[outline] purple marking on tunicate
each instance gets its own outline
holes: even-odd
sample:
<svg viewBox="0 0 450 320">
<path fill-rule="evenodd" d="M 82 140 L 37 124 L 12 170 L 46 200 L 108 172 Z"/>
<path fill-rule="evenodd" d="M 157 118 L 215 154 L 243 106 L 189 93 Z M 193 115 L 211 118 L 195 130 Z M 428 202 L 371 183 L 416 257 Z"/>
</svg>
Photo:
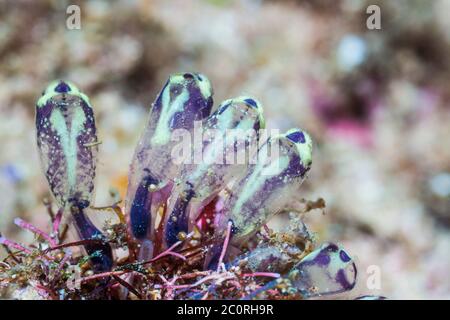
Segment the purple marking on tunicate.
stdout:
<svg viewBox="0 0 450 320">
<path fill-rule="evenodd" d="M 41 107 L 36 106 L 36 124 L 37 142 L 40 152 L 40 156 L 46 166 L 46 170 L 45 174 L 50 186 L 51 190 L 60 206 L 64 206 L 67 199 L 65 197 L 65 158 L 59 138 L 56 132 L 54 131 L 49 119 L 53 110 L 57 105 L 50 99 L 46 104 Z"/>
<path fill-rule="evenodd" d="M 179 112 L 175 113 L 170 122 L 170 128 L 173 129 L 181 129 L 181 128 L 189 130 L 194 127 L 194 121 L 199 121 L 204 119 L 209 116 L 212 106 L 213 102 L 212 97 L 204 98 L 200 90 L 195 81 L 191 80 L 186 85 L 186 89 L 188 90 L 188 94 L 189 98 L 184 104 L 183 109 Z M 178 85 L 174 85 L 170 88 L 171 92 L 171 99 L 176 99 L 172 96 L 175 96 L 181 93 L 182 87 Z"/>
<path fill-rule="evenodd" d="M 80 104 L 85 115 L 86 120 L 82 129 L 77 138 L 78 149 L 77 156 L 77 168 L 78 174 L 77 178 L 78 190 L 84 191 L 83 198 L 90 201 L 91 199 L 91 193 L 94 188 L 94 182 L 96 167 L 96 160 L 95 158 L 98 147 L 95 145 L 89 145 L 97 142 L 96 129 L 93 111 L 82 98 Z"/>
<path fill-rule="evenodd" d="M 260 130 L 261 124 L 260 118 L 253 119 L 253 115 L 251 116 L 243 113 L 241 109 L 238 109 L 236 101 L 230 100 L 223 104 L 208 118 L 206 123 L 206 127 L 214 129 L 218 127 L 218 123 L 220 122 L 221 116 L 225 111 L 231 107 L 235 109 L 229 112 L 233 112 L 233 121 L 227 124 L 227 128 L 223 129 L 232 129 L 238 127 L 241 122 L 243 118 L 247 117 L 253 120 L 253 125 L 252 129 L 257 132 L 256 133 L 257 138 Z M 235 139 L 238 141 L 241 139 L 245 140 L 248 146 L 248 141 L 247 136 L 249 135 L 244 135 Z M 225 132 L 222 133 L 225 135 Z"/>
<path fill-rule="evenodd" d="M 340 249 L 339 248 L 336 244 L 332 243 L 329 243 L 327 247 L 325 249 L 332 252 L 336 252 Z"/>
<path fill-rule="evenodd" d="M 246 103 L 246 104 L 254 108 L 257 108 L 258 107 L 256 102 L 255 101 L 255 100 L 249 98 L 244 100 Z"/>
<path fill-rule="evenodd" d="M 347 291 L 352 289 L 355 285 L 356 282 L 354 278 L 352 282 L 349 282 L 346 276 L 345 271 L 344 269 L 340 269 L 337 273 L 335 279 L 337 283 L 339 283 L 342 288 L 343 291 Z"/>
<path fill-rule="evenodd" d="M 230 107 L 231 104 L 232 106 L 232 101 L 231 101 L 227 103 L 226 104 L 221 106 L 215 113 L 215 114 L 212 115 L 214 116 L 221 115 L 224 111 Z"/>
<path fill-rule="evenodd" d="M 223 242 L 219 242 L 212 245 L 207 254 L 207 256 L 205 260 L 204 269 L 207 270 L 216 270 L 218 266 L 219 259 L 223 248 Z"/>
<path fill-rule="evenodd" d="M 95 243 L 89 243 L 84 246 L 87 252 L 90 256 L 90 259 L 94 267 L 94 271 L 97 273 L 104 272 L 111 270 L 113 263 L 113 257 L 112 250 L 109 244 L 105 242 L 99 242 Z M 75 203 L 72 209 L 72 216 L 75 223 L 77 232 L 81 240 L 86 240 L 90 239 L 95 240 L 105 240 L 105 238 L 101 232 L 97 229 L 84 212 L 81 208 L 75 209 Z"/>
<path fill-rule="evenodd" d="M 247 222 L 253 220 L 253 217 L 257 215 L 261 215 L 261 210 L 259 209 L 265 207 L 270 195 L 278 191 L 276 190 L 286 185 L 285 176 L 289 179 L 297 179 L 303 177 L 310 167 L 305 168 L 301 163 L 297 154 L 292 154 L 288 167 L 284 171 L 277 175 L 265 180 L 261 189 L 255 192 L 253 197 L 244 203 L 241 212 L 246 214 L 242 222 L 242 225 L 237 226 L 237 237 L 239 237 L 239 232 Z M 253 172 L 249 172 L 246 177 L 241 179 L 241 183 L 245 183 Z"/>
<path fill-rule="evenodd" d="M 285 176 L 292 179 L 299 178 L 299 177 L 303 178 L 306 173 L 309 169 L 304 167 L 300 161 L 300 157 L 297 155 L 292 155 L 292 158 L 290 159 L 288 167 L 282 172 L 278 175 L 266 180 L 264 183 L 262 190 L 264 194 L 268 194 L 275 191 L 275 189 L 279 188 L 285 185 Z"/>
<path fill-rule="evenodd" d="M 166 82 L 153 103 L 151 107 L 150 120 L 150 121 L 157 122 L 160 114 L 162 110 L 162 97 L 165 90 L 167 90 L 168 87 L 170 82 L 170 79 L 166 81 Z"/>
<path fill-rule="evenodd" d="M 326 252 L 321 251 L 316 257 L 315 257 L 313 261 L 315 265 L 316 264 L 322 266 L 327 266 L 330 262 L 331 260 L 329 254 Z"/>
<path fill-rule="evenodd" d="M 349 262 L 351 259 L 347 254 L 345 251 L 341 250 L 340 251 L 339 255 L 341 260 L 344 262 Z"/>
<path fill-rule="evenodd" d="M 70 86 L 63 81 L 62 81 L 55 87 L 55 91 L 59 93 L 66 93 L 70 91 L 71 91 L 71 90 Z"/>
<path fill-rule="evenodd" d="M 36 106 L 36 111 L 37 109 L 36 116 L 36 125 L 38 126 L 42 125 L 45 118 L 49 117 L 55 105 L 54 104 L 51 99 L 50 101 L 49 99 L 46 104 L 40 107 L 38 106 Z M 39 129 L 41 128 L 36 128 Z"/>
<path fill-rule="evenodd" d="M 296 131 L 286 136 L 289 139 L 295 143 L 305 143 L 306 141 L 305 137 L 303 132 L 299 131 Z"/>
<path fill-rule="evenodd" d="M 192 190 L 192 186 L 190 186 L 189 189 L 185 190 L 185 194 L 183 197 L 179 197 L 177 200 L 173 210 L 170 214 L 167 223 L 165 233 L 165 239 L 168 246 L 173 245 L 178 239 L 178 233 L 183 232 L 188 233 L 189 215 L 188 210 L 191 199 L 195 196 L 195 192 Z"/>
<path fill-rule="evenodd" d="M 152 203 L 153 197 L 153 193 L 149 189 L 150 185 L 156 185 L 160 182 L 152 176 L 149 171 L 139 184 L 132 202 L 132 206 L 130 212 L 130 220 L 131 230 L 134 236 L 138 239 L 144 239 L 147 235 L 148 229 L 150 225 L 151 221 L 150 211 Z"/>
</svg>

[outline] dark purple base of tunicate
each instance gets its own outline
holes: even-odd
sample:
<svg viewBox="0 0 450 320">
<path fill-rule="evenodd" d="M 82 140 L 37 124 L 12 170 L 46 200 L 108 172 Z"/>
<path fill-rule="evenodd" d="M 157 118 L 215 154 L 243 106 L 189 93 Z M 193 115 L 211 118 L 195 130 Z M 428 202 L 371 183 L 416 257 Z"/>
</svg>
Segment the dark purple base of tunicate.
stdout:
<svg viewBox="0 0 450 320">
<path fill-rule="evenodd" d="M 148 229 L 150 225 L 151 221 L 152 192 L 148 190 L 151 185 L 158 185 L 159 181 L 152 177 L 149 172 L 143 179 L 139 185 L 136 192 L 135 196 L 133 200 L 130 212 L 130 219 L 131 231 L 136 239 L 142 240 L 147 238 L 148 233 Z"/>
<path fill-rule="evenodd" d="M 75 224 L 78 235 L 82 240 L 86 240 L 90 239 L 95 240 L 100 240 L 100 241 L 90 244 L 83 245 L 90 258 L 90 260 L 93 265 L 94 271 L 96 273 L 106 272 L 111 270 L 113 265 L 113 256 L 111 247 L 107 243 L 103 242 L 104 238 L 103 234 L 97 229 L 85 214 L 83 205 L 75 208 L 72 211 L 72 217 Z"/>
<path fill-rule="evenodd" d="M 188 233 L 189 221 L 189 212 L 187 212 L 190 201 L 194 196 L 195 192 L 191 189 L 185 191 L 183 198 L 178 198 L 175 205 L 173 210 L 170 214 L 166 225 L 165 234 L 165 239 L 167 246 L 171 246 L 179 240 L 178 237 L 179 233 L 182 232 Z"/>
<path fill-rule="evenodd" d="M 204 270 L 217 270 L 220 257 L 223 247 L 223 242 L 219 244 L 213 245 L 209 250 L 208 255 L 205 260 Z"/>
</svg>

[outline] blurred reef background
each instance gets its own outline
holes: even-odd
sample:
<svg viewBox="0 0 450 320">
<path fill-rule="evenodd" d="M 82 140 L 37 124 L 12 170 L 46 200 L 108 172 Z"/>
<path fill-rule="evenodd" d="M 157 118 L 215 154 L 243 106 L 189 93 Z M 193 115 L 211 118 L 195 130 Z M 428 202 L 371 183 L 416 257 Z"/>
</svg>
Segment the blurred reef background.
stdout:
<svg viewBox="0 0 450 320">
<path fill-rule="evenodd" d="M 151 103 L 170 73 L 188 71 L 201 72 L 209 77 L 215 89 L 215 106 L 225 99 L 243 94 L 254 96 L 263 103 L 268 127 L 284 130 L 298 126 L 310 132 L 315 141 L 314 164 L 309 178 L 303 185 L 300 197 L 312 200 L 322 197 L 328 203 L 324 215 L 320 210 L 310 213 L 306 220 L 319 242 L 338 241 L 356 258 L 360 271 L 357 292 L 384 295 L 390 298 L 450 298 L 450 19 L 450 0 L 358 1 L 354 0 L 318 1 L 228 1 L 222 0 L 196 1 L 132 0 L 100 1 L 0 0 L 0 230 L 4 235 L 26 242 L 33 240 L 13 225 L 13 218 L 19 216 L 43 228 L 48 228 L 48 218 L 42 199 L 49 196 L 47 184 L 39 166 L 34 129 L 34 105 L 42 91 L 51 80 L 60 78 L 72 81 L 90 96 L 96 115 L 101 143 L 98 167 L 96 206 L 111 204 L 111 192 L 116 191 L 123 196 L 126 188 L 128 167 L 138 138 L 144 125 Z M 66 7 L 77 3 L 81 9 L 81 30 L 66 29 Z M 381 30 L 368 30 L 366 9 L 371 3 L 381 7 Z M 371 265 L 379 266 L 381 273 L 381 290 L 368 290 L 366 283 Z M 280 215 L 274 226 L 283 224 L 285 218 Z"/>
</svg>

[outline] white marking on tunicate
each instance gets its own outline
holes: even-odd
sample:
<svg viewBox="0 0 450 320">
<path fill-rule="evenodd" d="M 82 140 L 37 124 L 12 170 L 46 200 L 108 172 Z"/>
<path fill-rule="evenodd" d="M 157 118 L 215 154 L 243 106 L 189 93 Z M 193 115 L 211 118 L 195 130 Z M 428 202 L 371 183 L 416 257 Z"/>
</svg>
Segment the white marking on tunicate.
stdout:
<svg viewBox="0 0 450 320">
<path fill-rule="evenodd" d="M 341 260 L 340 255 L 341 248 L 339 248 L 337 252 L 331 252 L 329 253 L 330 261 L 328 268 L 328 270 L 330 274 L 334 279 L 340 269 L 346 270 L 345 269 L 349 262 L 345 262 Z"/>
<path fill-rule="evenodd" d="M 311 138 L 309 134 L 305 131 L 297 129 L 290 129 L 292 130 L 288 130 L 285 134 L 281 135 L 285 137 L 295 132 L 302 132 L 304 136 L 305 140 L 304 144 L 299 142 L 295 143 L 291 141 L 294 144 L 299 155 L 302 163 L 304 167 L 309 166 L 312 162 L 312 153 L 313 143 Z"/>
<path fill-rule="evenodd" d="M 254 170 L 251 175 L 248 179 L 239 196 L 232 211 L 234 216 L 240 213 L 242 209 L 242 207 L 257 191 L 261 189 L 264 183 L 269 179 L 279 174 L 286 169 L 289 164 L 289 156 L 281 156 L 273 161 L 266 165 L 267 159 L 267 152 L 261 152 L 258 154 L 262 155 L 262 159 L 259 159 L 256 165 Z"/>
<path fill-rule="evenodd" d="M 63 94 L 55 91 L 56 87 L 62 82 L 60 81 L 54 81 L 49 84 L 45 90 L 44 95 L 41 96 L 38 100 L 37 105 L 39 108 L 44 106 L 49 100 L 55 96 Z M 87 106 L 91 107 L 89 99 L 87 95 L 86 95 L 77 88 L 72 82 L 68 81 L 64 81 L 71 89 L 72 90 L 68 93 L 69 95 L 78 97 L 84 101 L 87 105 Z"/>
<path fill-rule="evenodd" d="M 69 188 L 72 189 L 75 187 L 76 183 L 77 144 L 77 137 L 83 129 L 86 118 L 83 110 L 78 106 L 74 111 L 73 118 L 71 123 L 70 132 L 62 112 L 58 109 L 53 109 L 50 119 L 53 128 L 57 133 L 61 140 L 61 144 L 66 161 L 67 169 L 67 176 Z"/>
<path fill-rule="evenodd" d="M 212 94 L 212 91 L 211 84 L 207 77 L 201 74 L 199 74 L 198 77 L 200 79 L 196 79 L 196 81 L 199 87 L 201 93 L 205 99 L 209 98 Z"/>
<path fill-rule="evenodd" d="M 171 102 L 170 95 L 170 90 L 171 86 L 170 85 L 165 88 L 162 94 L 162 108 L 160 117 L 159 117 L 155 133 L 151 139 L 151 143 L 154 145 L 162 145 L 168 143 L 170 140 L 171 133 L 170 130 L 170 122 L 175 113 L 179 112 L 183 110 L 185 104 L 189 98 L 189 94 L 185 87 L 183 88 L 181 93 Z"/>
<path fill-rule="evenodd" d="M 224 147 L 234 142 L 238 138 L 242 139 L 242 133 L 247 130 L 252 129 L 256 121 L 253 117 L 249 117 L 239 122 L 235 128 L 232 128 L 234 115 L 237 113 L 242 112 L 242 107 L 248 109 L 247 104 L 241 105 L 236 103 L 242 103 L 241 99 L 236 100 L 234 99 L 230 99 L 223 102 L 219 108 L 223 108 L 231 103 L 231 105 L 220 114 L 214 116 L 217 120 L 217 128 L 220 132 L 217 133 L 208 145 L 202 161 L 197 167 L 195 171 L 192 175 L 192 182 L 203 176 L 205 172 L 207 172 L 210 165 L 213 164 L 219 155 L 223 155 Z M 226 144 L 224 143 L 225 138 L 222 133 L 226 133 Z M 223 159 L 220 162 L 222 165 Z M 243 133 L 247 135 L 247 132 Z"/>
</svg>

